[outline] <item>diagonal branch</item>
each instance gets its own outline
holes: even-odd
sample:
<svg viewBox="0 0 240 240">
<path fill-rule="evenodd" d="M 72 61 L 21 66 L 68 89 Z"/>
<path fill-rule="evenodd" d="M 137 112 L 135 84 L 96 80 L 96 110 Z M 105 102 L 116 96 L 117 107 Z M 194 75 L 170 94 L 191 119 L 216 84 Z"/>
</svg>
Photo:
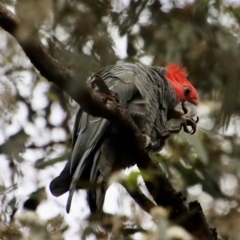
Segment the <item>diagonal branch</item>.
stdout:
<svg viewBox="0 0 240 240">
<path fill-rule="evenodd" d="M 210 240 L 217 240 L 217 235 L 215 231 L 209 229 L 199 203 L 190 205 L 190 211 L 184 204 L 185 198 L 174 189 L 158 164 L 152 162 L 147 151 L 143 149 L 146 140 L 124 107 L 119 104 L 116 98 L 105 93 L 95 92 L 83 81 L 78 79 L 82 79 L 76 73 L 65 68 L 55 59 L 50 55 L 37 36 L 31 37 L 31 39 L 22 39 L 18 33 L 20 23 L 16 16 L 9 11 L 0 3 L 0 26 L 14 37 L 20 45 L 27 56 L 43 77 L 56 84 L 59 88 L 63 90 L 81 106 L 83 110 L 92 115 L 108 119 L 115 126 L 128 134 L 129 141 L 133 146 L 136 163 L 140 169 L 150 169 L 153 173 L 153 181 L 144 180 L 149 191 L 158 205 L 172 209 L 170 216 L 172 220 L 176 221 L 193 235 L 199 239 Z"/>
<path fill-rule="evenodd" d="M 59 62 L 50 55 L 37 36 L 33 37 L 30 39 L 22 39 L 18 33 L 19 25 L 19 21 L 14 14 L 9 11 L 0 4 L 0 25 L 3 29 L 11 34 L 18 42 L 29 59 L 43 77 L 57 85 L 61 89 L 63 90 L 80 105 L 83 110 L 92 115 L 102 117 L 108 119 L 108 120 L 124 130 L 129 131 L 131 136 L 140 149 L 145 143 L 145 138 L 141 133 L 136 125 L 128 114 L 126 109 L 119 106 L 114 98 L 110 98 L 105 94 L 93 91 L 84 81 L 79 80 L 81 76 L 78 76 L 73 72 L 61 66 Z"/>
</svg>

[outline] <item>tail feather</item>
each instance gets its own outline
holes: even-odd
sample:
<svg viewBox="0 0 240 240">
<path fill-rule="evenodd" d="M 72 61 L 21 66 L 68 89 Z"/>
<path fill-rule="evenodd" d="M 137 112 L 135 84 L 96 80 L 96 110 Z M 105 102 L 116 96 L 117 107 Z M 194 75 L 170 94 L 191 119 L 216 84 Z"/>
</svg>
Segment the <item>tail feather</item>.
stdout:
<svg viewBox="0 0 240 240">
<path fill-rule="evenodd" d="M 71 183 L 72 177 L 70 173 L 70 162 L 68 161 L 64 167 L 64 168 L 58 177 L 54 178 L 50 183 L 50 185 L 49 187 L 52 194 L 57 197 L 60 196 L 68 191 Z"/>
<path fill-rule="evenodd" d="M 71 176 L 71 180 L 69 190 L 69 194 L 67 202 L 66 209 L 67 213 L 71 212 L 70 211 L 73 195 L 76 189 L 80 189 L 79 183 L 80 182 L 78 181 L 85 180 L 89 181 L 90 177 L 91 166 L 93 161 L 93 156 L 94 152 L 91 153 L 90 150 L 92 150 L 91 149 L 84 153 L 86 156 L 87 157 L 82 159 L 84 160 L 78 165 L 76 170 L 74 172 L 73 176 Z M 89 153 L 90 151 L 90 154 Z"/>
<path fill-rule="evenodd" d="M 107 155 L 108 151 L 102 146 L 105 146 L 105 142 L 101 147 L 96 153 L 94 157 L 93 163 L 90 176 L 90 181 L 93 182 L 97 183 L 98 186 L 92 189 L 88 190 L 87 198 L 91 213 L 101 212 L 103 207 L 106 192 L 107 188 L 107 183 L 106 183 L 110 174 L 112 168 L 112 164 L 110 164 L 112 159 L 112 156 Z"/>
<path fill-rule="evenodd" d="M 93 190 L 89 190 L 88 193 L 87 198 L 89 206 L 91 213 L 94 213 L 101 212 L 103 207 L 105 196 L 107 188 L 105 185 L 103 185 L 98 187 Z"/>
<path fill-rule="evenodd" d="M 60 174 L 59 176 L 53 179 L 50 183 L 49 187 L 52 194 L 56 197 L 60 196 L 65 193 L 69 190 L 69 187 L 71 183 L 72 178 L 70 174 Z"/>
<path fill-rule="evenodd" d="M 70 212 L 71 204 L 74 192 L 76 188 L 74 185 L 69 191 L 69 195 L 67 201 L 66 208 L 66 212 L 69 213 Z"/>
</svg>

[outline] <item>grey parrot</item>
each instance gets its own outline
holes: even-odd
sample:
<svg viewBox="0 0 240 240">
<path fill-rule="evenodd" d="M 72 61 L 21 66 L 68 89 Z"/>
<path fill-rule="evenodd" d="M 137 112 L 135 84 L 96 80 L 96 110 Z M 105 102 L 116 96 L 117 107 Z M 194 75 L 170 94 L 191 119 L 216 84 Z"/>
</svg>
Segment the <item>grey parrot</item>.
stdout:
<svg viewBox="0 0 240 240">
<path fill-rule="evenodd" d="M 137 64 L 118 62 L 117 64 L 110 66 L 99 71 L 97 74 L 105 83 L 111 91 L 118 94 L 121 104 L 125 106 L 141 132 L 147 136 L 151 141 L 152 150 L 158 151 L 162 148 L 165 138 L 169 136 L 167 128 L 167 121 L 172 118 L 178 119 L 184 116 L 191 118 L 197 114 L 198 95 L 196 90 L 188 80 L 186 74 L 185 70 L 175 65 L 170 65 L 166 68 L 160 67 L 148 66 L 138 63 Z M 132 166 L 136 163 L 132 152 L 127 143 L 127 136 L 123 134 L 107 120 L 99 117 L 94 117 L 83 111 L 80 107 L 77 113 L 73 131 L 72 150 L 71 156 L 59 176 L 52 180 L 50 184 L 50 190 L 54 196 L 59 196 L 69 191 L 69 195 L 66 208 L 67 212 L 69 212 L 74 191 L 80 187 L 80 182 L 89 182 L 96 185 L 87 190 L 88 201 L 91 212 L 101 211 L 103 206 L 106 191 L 108 187 L 108 180 L 110 175 L 115 171 L 121 170 Z M 93 84 L 96 74 L 88 80 L 89 87 Z M 97 85 L 93 88 L 98 91 Z"/>
</svg>

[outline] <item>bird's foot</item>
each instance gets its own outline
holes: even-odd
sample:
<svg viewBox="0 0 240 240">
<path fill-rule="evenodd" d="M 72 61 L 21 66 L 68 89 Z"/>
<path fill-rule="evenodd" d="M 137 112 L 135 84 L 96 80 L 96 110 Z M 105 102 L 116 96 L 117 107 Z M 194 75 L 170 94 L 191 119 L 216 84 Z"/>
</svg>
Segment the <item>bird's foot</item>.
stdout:
<svg viewBox="0 0 240 240">
<path fill-rule="evenodd" d="M 176 124 L 168 128 L 168 131 L 171 133 L 179 133 L 183 127 L 184 132 L 191 134 L 191 135 L 195 133 L 197 128 L 197 124 L 199 120 L 199 118 L 198 116 L 196 120 L 190 117 L 186 116 L 182 116 L 179 122 Z M 189 130 L 188 128 L 190 125 L 191 129 Z"/>
<path fill-rule="evenodd" d="M 166 134 L 157 140 L 156 141 L 152 141 L 150 137 L 144 134 L 143 135 L 145 136 L 146 140 L 146 142 L 143 148 L 148 148 L 148 150 L 155 151 L 153 152 L 159 151 L 161 150 L 164 144 L 166 139 L 170 136 L 170 133 L 166 133 Z"/>
<path fill-rule="evenodd" d="M 192 118 L 188 117 L 184 117 L 184 116 L 182 117 L 183 125 L 182 124 L 184 132 L 191 134 L 191 135 L 195 133 L 197 129 L 197 124 L 199 120 L 199 117 L 197 116 L 196 120 Z M 192 127 L 191 128 L 189 131 L 188 126 Z"/>
<path fill-rule="evenodd" d="M 143 148 L 143 149 L 148 148 L 150 147 L 152 143 L 151 139 L 148 135 L 144 134 L 142 135 L 144 136 L 146 140 L 144 145 Z"/>
</svg>

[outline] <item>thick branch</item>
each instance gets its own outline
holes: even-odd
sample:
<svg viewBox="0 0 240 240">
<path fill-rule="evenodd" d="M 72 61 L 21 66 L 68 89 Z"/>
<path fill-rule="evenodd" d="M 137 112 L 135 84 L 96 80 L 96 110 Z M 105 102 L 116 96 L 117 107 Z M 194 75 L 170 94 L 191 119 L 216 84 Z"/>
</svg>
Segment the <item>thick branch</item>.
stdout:
<svg viewBox="0 0 240 240">
<path fill-rule="evenodd" d="M 80 104 L 83 110 L 92 115 L 102 117 L 107 119 L 114 125 L 122 131 L 127 133 L 129 142 L 133 145 L 135 160 L 140 169 L 149 169 L 157 174 L 153 175 L 154 181 L 148 181 L 144 179 L 147 187 L 157 204 L 162 206 L 172 208 L 170 218 L 176 221 L 191 233 L 199 239 L 210 240 L 217 239 L 208 226 L 201 210 L 194 208 L 194 211 L 189 211 L 185 205 L 183 196 L 175 191 L 166 177 L 159 165 L 152 162 L 147 151 L 143 149 L 145 142 L 145 138 L 141 133 L 138 128 L 129 115 L 126 109 L 119 104 L 115 98 L 103 93 L 93 91 L 84 81 L 80 81 L 80 76 L 79 76 L 60 65 L 60 63 L 52 57 L 40 41 L 38 37 L 36 36 L 30 39 L 22 39 L 18 33 L 19 26 L 20 24 L 17 18 L 0 3 L 0 26 L 5 30 L 15 37 L 25 53 L 37 70 L 48 80 L 56 84 L 59 88 L 63 90 L 79 104 Z"/>
<path fill-rule="evenodd" d="M 123 182 L 120 182 L 121 185 L 125 188 L 129 195 L 133 198 L 136 203 L 140 205 L 143 210 L 149 213 L 150 213 L 151 209 L 157 206 L 156 205 L 156 204 L 151 201 L 141 190 L 136 183 L 136 188 L 134 189 L 129 188 L 128 185 Z"/>
<path fill-rule="evenodd" d="M 141 133 L 136 125 L 128 114 L 126 109 L 118 105 L 113 97 L 111 100 L 107 95 L 96 92 L 86 85 L 85 81 L 81 81 L 79 76 L 60 65 L 58 61 L 51 56 L 47 50 L 36 36 L 30 39 L 22 39 L 18 32 L 19 26 L 19 22 L 15 15 L 13 14 L 1 5 L 0 6 L 0 26 L 5 30 L 15 37 L 25 53 L 32 63 L 41 74 L 44 77 L 55 84 L 61 89 L 63 90 L 80 105 L 83 110 L 94 116 L 99 116 L 108 119 L 108 120 L 124 130 L 128 131 L 139 147 L 145 146 L 145 137 Z"/>
</svg>

